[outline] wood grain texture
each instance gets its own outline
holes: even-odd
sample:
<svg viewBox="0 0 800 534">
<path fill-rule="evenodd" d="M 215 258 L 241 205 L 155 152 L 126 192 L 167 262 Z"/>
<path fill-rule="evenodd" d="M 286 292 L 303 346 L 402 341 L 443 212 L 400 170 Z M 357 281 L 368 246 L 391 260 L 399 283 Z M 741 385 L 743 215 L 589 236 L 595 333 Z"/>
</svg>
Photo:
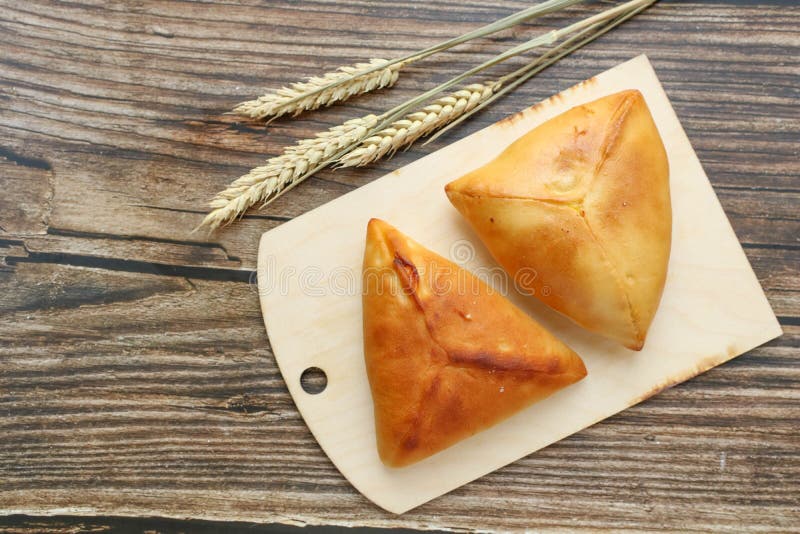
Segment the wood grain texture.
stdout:
<svg viewBox="0 0 800 534">
<path fill-rule="evenodd" d="M 395 87 L 294 121 L 278 120 L 269 128 L 223 114 L 236 103 L 291 80 L 375 55 L 390 57 L 430 44 L 529 5 L 521 1 L 290 2 L 0 1 L 0 372 L 0 509 L 3 513 L 153 516 L 241 521 L 445 528 L 632 529 L 792 531 L 800 520 L 800 397 L 800 216 L 799 9 L 794 2 L 664 2 L 545 72 L 450 135 L 365 169 L 325 171 L 262 211 L 209 238 L 188 233 L 203 217 L 206 200 L 230 181 L 295 139 L 369 110 L 382 109 L 560 21 L 557 15 L 460 48 L 408 70 Z M 355 492 L 324 456 L 298 416 L 273 361 L 251 280 L 259 234 L 473 131 L 639 53 L 648 53 L 786 332 L 782 338 L 399 518 L 380 511 Z"/>
</svg>

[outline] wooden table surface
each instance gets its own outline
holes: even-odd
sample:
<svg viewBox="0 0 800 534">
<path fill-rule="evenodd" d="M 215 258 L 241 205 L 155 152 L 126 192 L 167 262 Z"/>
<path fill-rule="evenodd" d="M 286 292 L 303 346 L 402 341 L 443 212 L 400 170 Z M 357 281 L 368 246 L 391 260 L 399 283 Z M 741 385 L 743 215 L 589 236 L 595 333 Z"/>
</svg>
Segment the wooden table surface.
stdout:
<svg viewBox="0 0 800 534">
<path fill-rule="evenodd" d="M 395 88 L 295 120 L 278 120 L 269 128 L 224 114 L 235 104 L 286 82 L 369 57 L 394 57 L 463 32 L 531 4 L 525 1 L 235 1 L 207 3 L 105 0 L 0 1 L 0 433 L 0 514 L 165 517 L 242 521 L 424 528 L 647 529 L 792 531 L 800 522 L 800 14 L 796 1 L 665 1 L 533 79 L 468 123 L 433 143 L 362 170 L 324 171 L 267 208 L 210 237 L 191 233 L 214 193 L 285 145 L 349 117 L 385 108 L 565 19 L 553 16 L 459 48 L 410 68 Z M 534 102 L 643 52 L 649 55 L 785 331 L 784 337 L 400 517 L 381 511 L 354 490 L 320 450 L 296 410 L 277 369 L 261 319 L 253 273 L 260 234 Z M 599 8 L 571 8 L 572 17 Z"/>
</svg>

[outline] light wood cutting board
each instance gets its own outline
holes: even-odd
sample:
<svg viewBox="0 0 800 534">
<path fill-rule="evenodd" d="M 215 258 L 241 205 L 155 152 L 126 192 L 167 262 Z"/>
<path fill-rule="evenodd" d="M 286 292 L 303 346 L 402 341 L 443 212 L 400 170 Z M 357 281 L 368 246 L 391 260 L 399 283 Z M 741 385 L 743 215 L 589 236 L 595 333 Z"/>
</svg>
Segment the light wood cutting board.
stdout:
<svg viewBox="0 0 800 534">
<path fill-rule="evenodd" d="M 557 441 L 782 334 L 781 329 L 696 156 L 646 56 L 639 56 L 276 228 L 261 237 L 258 264 L 258 285 L 264 320 L 277 363 L 298 408 L 319 444 L 346 478 L 369 499 L 389 511 L 399 514 Z M 636 353 L 582 329 L 531 298 L 514 293 L 508 297 L 582 355 L 589 373 L 587 378 L 493 427 L 415 465 L 399 469 L 385 468 L 377 456 L 371 397 L 363 360 L 360 280 L 366 223 L 372 217 L 381 217 L 426 246 L 473 271 L 497 265 L 446 198 L 442 188 L 448 182 L 491 160 L 514 140 L 546 120 L 577 105 L 632 87 L 642 91 L 666 145 L 670 165 L 673 209 L 673 245 L 665 291 L 643 351 Z M 309 367 L 320 367 L 328 376 L 327 388 L 317 395 L 307 394 L 300 385 L 300 375 Z"/>
</svg>

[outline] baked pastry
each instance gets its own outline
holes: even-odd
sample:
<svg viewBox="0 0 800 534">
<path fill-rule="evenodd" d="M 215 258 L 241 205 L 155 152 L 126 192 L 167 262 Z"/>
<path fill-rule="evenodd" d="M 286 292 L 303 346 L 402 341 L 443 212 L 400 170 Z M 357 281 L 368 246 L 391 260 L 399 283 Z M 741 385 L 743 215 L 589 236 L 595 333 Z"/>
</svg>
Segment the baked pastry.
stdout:
<svg viewBox="0 0 800 534">
<path fill-rule="evenodd" d="M 661 137 L 641 93 L 629 89 L 574 108 L 546 122 L 518 139 L 492 162 L 445 186 L 449 199 L 471 225 L 499 264 L 514 278 L 518 286 L 590 330 L 617 340 L 630 349 L 640 350 L 659 303 L 666 277 L 671 241 L 671 213 L 668 160 Z"/>
<path fill-rule="evenodd" d="M 429 456 L 500 421 L 532 403 L 586 376 L 584 364 L 576 354 L 504 297 L 464 269 L 423 247 L 385 222 L 373 218 L 368 224 L 363 276 L 363 314 L 365 361 L 373 397 L 378 451 L 383 463 L 393 467 L 405 466 Z"/>
</svg>

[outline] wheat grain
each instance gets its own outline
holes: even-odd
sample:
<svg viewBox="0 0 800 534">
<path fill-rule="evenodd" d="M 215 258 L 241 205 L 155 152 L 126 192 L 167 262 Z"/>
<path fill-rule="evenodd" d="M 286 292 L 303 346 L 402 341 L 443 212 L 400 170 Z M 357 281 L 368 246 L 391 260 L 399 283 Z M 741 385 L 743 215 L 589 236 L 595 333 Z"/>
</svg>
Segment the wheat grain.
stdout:
<svg viewBox="0 0 800 534">
<path fill-rule="evenodd" d="M 461 115 L 471 110 L 490 97 L 502 85 L 498 82 L 489 82 L 482 84 L 471 84 L 449 95 L 440 98 L 418 111 L 413 112 L 394 122 L 388 127 L 364 140 L 360 145 L 339 159 L 338 164 L 343 167 L 364 166 L 398 150 L 435 131 Z"/>
<path fill-rule="evenodd" d="M 388 63 L 385 59 L 373 59 L 368 63 L 358 63 L 352 66 L 341 67 L 336 71 L 327 73 L 320 77 L 312 77 L 304 82 L 298 82 L 256 99 L 239 104 L 233 111 L 238 114 L 254 119 L 275 118 L 287 114 L 297 115 L 306 110 L 312 110 L 346 100 L 352 96 L 391 86 L 397 81 L 403 63 L 396 63 L 375 71 L 375 68 Z M 360 75 L 360 71 L 366 74 Z"/>
<path fill-rule="evenodd" d="M 233 182 L 208 204 L 212 209 L 197 228 L 206 227 L 212 230 L 231 222 L 244 214 L 246 210 L 257 204 L 266 205 L 316 171 L 334 157 L 343 149 L 357 145 L 378 122 L 379 117 L 371 114 L 333 127 L 311 138 L 301 140 L 295 145 L 285 148 L 282 154 L 268 160 L 265 165 L 257 167 Z"/>
</svg>

